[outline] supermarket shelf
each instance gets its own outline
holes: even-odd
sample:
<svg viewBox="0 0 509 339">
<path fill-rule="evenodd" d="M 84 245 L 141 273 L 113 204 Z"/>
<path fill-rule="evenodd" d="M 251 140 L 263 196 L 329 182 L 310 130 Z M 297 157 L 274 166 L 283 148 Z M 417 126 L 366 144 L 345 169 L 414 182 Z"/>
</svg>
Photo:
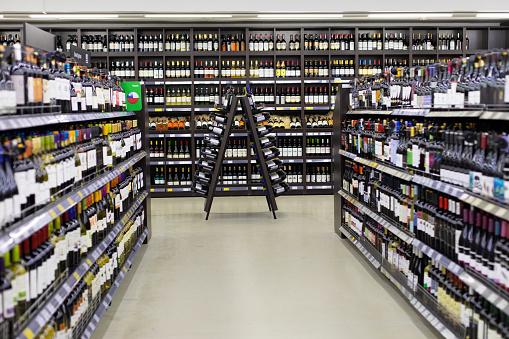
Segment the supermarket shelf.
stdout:
<svg viewBox="0 0 509 339">
<path fill-rule="evenodd" d="M 419 117 L 423 117 L 427 116 L 430 112 L 430 109 L 413 109 L 409 108 L 407 109 L 394 109 L 391 114 L 393 116 L 402 116 Z"/>
<path fill-rule="evenodd" d="M 117 235 L 130 219 L 148 195 L 147 191 L 142 191 L 138 196 L 132 206 L 125 212 L 121 218 L 115 225 L 106 238 L 101 241 L 96 247 L 87 257 L 61 285 L 44 306 L 39 309 L 37 313 L 19 334 L 16 338 L 23 339 L 32 339 L 42 329 L 52 316 L 62 304 L 75 286 L 93 264 L 113 241 Z"/>
<path fill-rule="evenodd" d="M 309 163 L 328 163 L 332 162 L 332 159 L 330 157 L 326 158 L 315 158 L 307 156 L 306 162 Z"/>
<path fill-rule="evenodd" d="M 469 269 L 466 270 L 456 263 L 452 261 L 439 252 L 433 249 L 419 240 L 410 236 L 407 232 L 402 230 L 391 221 L 387 220 L 382 216 L 361 203 L 345 191 L 342 188 L 338 193 L 358 208 L 360 212 L 366 214 L 379 223 L 385 228 L 406 242 L 416 247 L 428 256 L 437 261 L 460 278 L 463 282 L 472 287 L 475 291 L 488 300 L 508 316 L 509 314 L 509 293 L 501 289 L 495 284 L 490 281 L 485 277 Z"/>
<path fill-rule="evenodd" d="M 406 286 L 402 284 L 386 269 L 382 266 L 380 270 L 400 291 L 409 301 L 419 314 L 420 313 L 445 339 L 453 339 L 458 337 L 453 333 L 431 312 L 428 309 L 424 304 L 420 302 Z"/>
<path fill-rule="evenodd" d="M 89 121 L 107 119 L 113 119 L 131 116 L 135 116 L 135 112 L 124 112 L 93 113 L 60 114 L 62 113 L 23 115 L 19 115 L 5 116 L 0 118 L 0 131 L 16 130 L 20 129 L 31 128 L 49 125 L 64 123 L 82 122 Z"/>
<path fill-rule="evenodd" d="M 332 135 L 332 132 L 308 132 L 307 131 L 306 136 L 325 136 Z"/>
<path fill-rule="evenodd" d="M 345 114 L 350 115 L 391 115 L 392 111 L 386 110 L 388 111 L 376 110 L 355 110 L 353 111 L 349 111 Z"/>
<path fill-rule="evenodd" d="M 372 265 L 391 281 L 409 301 L 422 316 L 435 327 L 442 336 L 449 339 L 458 338 L 446 325 L 442 323 L 440 319 L 435 316 L 430 310 L 415 297 L 413 292 L 407 288 L 407 286 L 396 279 L 390 271 L 383 266 L 379 259 L 373 256 L 363 243 L 365 242 L 362 237 L 342 226 L 339 230 L 348 239 L 353 243 Z"/>
<path fill-rule="evenodd" d="M 331 109 L 329 105 L 315 105 L 313 106 L 306 106 L 305 105 L 304 110 L 329 110 Z"/>
<path fill-rule="evenodd" d="M 174 160 L 162 161 L 155 161 L 151 160 L 150 163 L 150 165 L 157 165 L 162 166 L 166 164 L 167 165 L 190 165 L 192 164 L 192 160 L 178 160 L 172 161 Z"/>
<path fill-rule="evenodd" d="M 83 339 L 89 339 L 97 327 L 100 321 L 110 304 L 112 299 L 126 275 L 127 272 L 131 266 L 148 233 L 148 229 L 145 229 L 135 245 L 120 272 L 93 316 L 81 337 Z"/>
<path fill-rule="evenodd" d="M 250 189 L 248 188 L 250 187 L 246 186 L 241 187 L 233 186 L 228 185 L 228 187 L 216 187 L 216 191 L 247 191 Z"/>
<path fill-rule="evenodd" d="M 278 158 L 284 163 L 303 163 L 303 159 L 301 158 L 291 158 L 293 159 L 285 158 L 280 158 L 282 157 Z M 256 160 L 255 160 L 251 162 L 254 163 L 256 163 Z"/>
<path fill-rule="evenodd" d="M 484 120 L 509 120 L 509 112 L 488 111 L 486 111 L 482 113 L 482 114 L 479 118 L 479 119 Z"/>
<path fill-rule="evenodd" d="M 354 205 L 358 208 L 360 212 L 367 215 L 379 223 L 385 228 L 398 237 L 410 245 L 413 242 L 414 238 L 412 234 L 406 230 L 402 229 L 392 221 L 387 219 L 380 214 L 373 211 L 365 205 L 352 196 L 347 192 L 343 189 L 337 191 L 341 196 Z"/>
<path fill-rule="evenodd" d="M 145 150 L 136 154 L 129 159 L 118 165 L 111 170 L 98 177 L 81 187 L 66 195 L 54 202 L 49 204 L 44 208 L 38 211 L 27 218 L 20 221 L 12 226 L 5 232 L 0 235 L 0 252 L 5 253 L 37 231 L 68 210 L 79 202 L 85 197 L 98 190 L 123 172 L 135 164 L 146 156 Z"/>
<path fill-rule="evenodd" d="M 379 163 L 369 160 L 362 158 L 352 153 L 340 149 L 339 154 L 340 154 L 353 160 L 357 162 L 373 168 L 383 172 L 402 179 L 408 181 L 412 181 L 413 175 L 406 172 L 406 171 L 387 165 Z"/>
<path fill-rule="evenodd" d="M 180 137 L 184 138 L 185 137 L 189 137 L 193 136 L 189 133 L 189 130 L 172 130 L 160 131 L 154 130 L 149 132 L 151 138 L 152 137 L 159 137 L 161 138 L 166 136 L 167 137 Z"/>
<path fill-rule="evenodd" d="M 476 118 L 480 117 L 483 113 L 483 111 L 481 110 L 474 110 L 470 111 L 466 110 L 459 110 L 461 111 L 455 110 L 457 111 L 454 110 L 450 111 L 435 111 L 430 113 L 426 115 L 426 117 L 433 118 L 453 118 L 457 117 L 466 118 Z"/>
<path fill-rule="evenodd" d="M 191 191 L 191 187 L 171 187 L 173 188 L 162 189 L 162 192 L 189 192 Z"/>
<path fill-rule="evenodd" d="M 303 134 L 303 130 L 301 129 L 295 130 L 299 132 L 286 132 L 285 133 L 286 129 L 283 130 L 282 129 L 280 133 L 279 130 L 276 129 L 275 132 L 277 135 L 278 136 L 302 136 Z M 274 131 L 273 132 L 274 134 Z"/>
<path fill-rule="evenodd" d="M 350 240 L 361 252 L 371 263 L 376 269 L 380 268 L 381 264 L 378 260 L 375 259 L 373 255 L 370 254 L 357 238 L 360 236 L 356 234 L 355 235 L 344 227 L 342 225 L 339 230 L 344 234 L 346 238 Z"/>
<path fill-rule="evenodd" d="M 322 189 L 330 190 L 332 189 L 332 185 L 308 185 L 307 184 L 306 189 L 311 190 L 324 190 Z"/>
</svg>

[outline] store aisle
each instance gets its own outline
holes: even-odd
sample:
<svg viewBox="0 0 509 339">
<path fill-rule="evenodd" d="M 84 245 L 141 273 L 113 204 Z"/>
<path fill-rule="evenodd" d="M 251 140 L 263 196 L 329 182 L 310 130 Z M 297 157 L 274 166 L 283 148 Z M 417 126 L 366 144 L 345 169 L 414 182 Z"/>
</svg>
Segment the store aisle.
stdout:
<svg viewBox="0 0 509 339">
<path fill-rule="evenodd" d="M 263 197 L 215 198 L 209 222 L 204 220 L 203 199 L 191 198 L 152 199 L 153 234 L 149 245 L 142 248 L 93 337 L 111 339 L 150 338 L 326 338 L 435 338 L 436 334 L 387 281 L 377 273 L 347 241 L 340 239 L 333 231 L 333 196 L 294 196 L 278 198 L 278 220 L 272 219 Z"/>
</svg>

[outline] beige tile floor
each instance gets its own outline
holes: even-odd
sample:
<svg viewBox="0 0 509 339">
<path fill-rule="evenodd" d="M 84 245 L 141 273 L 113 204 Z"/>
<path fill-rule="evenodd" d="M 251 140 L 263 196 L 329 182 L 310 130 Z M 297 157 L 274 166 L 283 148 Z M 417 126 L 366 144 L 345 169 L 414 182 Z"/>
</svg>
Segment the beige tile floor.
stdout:
<svg viewBox="0 0 509 339">
<path fill-rule="evenodd" d="M 264 197 L 215 198 L 209 222 L 204 220 L 203 198 L 152 199 L 152 218 L 153 236 L 148 246 L 144 245 L 95 332 L 93 338 L 121 339 L 140 338 L 388 338 L 434 338 L 438 335 L 413 309 L 385 278 L 375 271 L 357 250 L 345 240 L 340 239 L 333 231 L 333 196 L 295 196 L 278 198 L 278 219 L 274 220 L 268 211 Z"/>
</svg>

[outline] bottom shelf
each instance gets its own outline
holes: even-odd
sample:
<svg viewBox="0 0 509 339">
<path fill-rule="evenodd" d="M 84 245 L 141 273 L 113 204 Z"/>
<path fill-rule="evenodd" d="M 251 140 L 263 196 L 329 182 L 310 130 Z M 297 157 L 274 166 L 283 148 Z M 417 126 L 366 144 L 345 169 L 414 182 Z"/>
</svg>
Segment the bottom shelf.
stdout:
<svg viewBox="0 0 509 339">
<path fill-rule="evenodd" d="M 419 286 L 415 293 L 408 285 L 408 278 L 403 274 L 394 266 L 382 257 L 380 253 L 367 241 L 361 236 L 342 226 L 339 229 L 342 234 L 354 244 L 370 263 L 394 284 L 397 288 L 409 301 L 419 314 L 425 318 L 443 337 L 448 339 L 459 338 L 464 338 L 466 330 L 463 326 L 450 319 L 455 319 L 454 315 L 450 314 L 431 297 L 428 292 Z M 445 317 L 438 315 L 448 313 Z"/>
<path fill-rule="evenodd" d="M 109 290 L 96 310 L 90 321 L 81 336 L 82 339 L 89 339 L 97 327 L 102 317 L 108 308 L 118 288 L 125 277 L 127 272 L 131 266 L 137 253 L 141 247 L 148 233 L 148 229 L 146 228 L 139 238 L 136 244 L 132 250 L 129 256 Z"/>
</svg>

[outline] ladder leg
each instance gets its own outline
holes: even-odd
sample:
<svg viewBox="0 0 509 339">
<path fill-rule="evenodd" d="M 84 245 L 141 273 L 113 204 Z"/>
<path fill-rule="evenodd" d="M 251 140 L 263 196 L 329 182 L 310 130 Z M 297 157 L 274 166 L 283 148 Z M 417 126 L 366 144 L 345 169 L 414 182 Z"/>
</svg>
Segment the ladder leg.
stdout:
<svg viewBox="0 0 509 339">
<path fill-rule="evenodd" d="M 274 219 L 277 219 L 275 211 L 274 210 L 272 211 Z"/>
<path fill-rule="evenodd" d="M 267 195 L 265 196 L 266 198 L 269 209 L 269 211 L 272 211 L 272 207 L 268 196 Z"/>
</svg>

